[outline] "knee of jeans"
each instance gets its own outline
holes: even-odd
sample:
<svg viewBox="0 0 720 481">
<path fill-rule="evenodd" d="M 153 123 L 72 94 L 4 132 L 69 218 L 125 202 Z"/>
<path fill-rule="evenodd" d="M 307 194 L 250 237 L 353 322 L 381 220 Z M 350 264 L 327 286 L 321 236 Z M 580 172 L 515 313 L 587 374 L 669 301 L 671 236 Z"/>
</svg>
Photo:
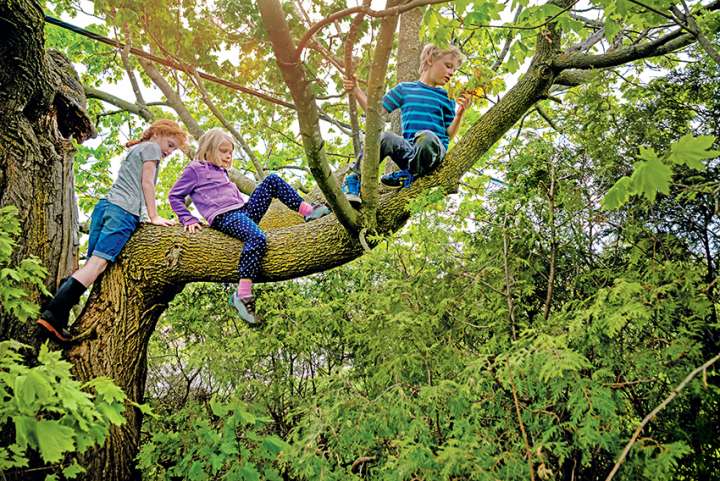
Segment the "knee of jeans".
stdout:
<svg viewBox="0 0 720 481">
<path fill-rule="evenodd" d="M 267 239 L 265 233 L 259 231 L 258 233 L 249 238 L 247 242 L 247 248 L 255 251 L 262 252 L 266 249 L 267 243 Z"/>
<path fill-rule="evenodd" d="M 433 131 L 427 130 L 422 130 L 415 134 L 414 144 L 420 148 L 427 148 L 433 146 L 440 146 L 440 140 L 438 136 Z"/>
<path fill-rule="evenodd" d="M 266 180 L 271 183 L 275 184 L 279 181 L 281 181 L 281 179 L 279 175 L 275 173 L 272 173 L 268 175 L 265 180 Z"/>
<path fill-rule="evenodd" d="M 380 136 L 380 141 L 381 149 L 385 149 L 389 147 L 393 147 L 396 146 L 403 141 L 403 138 L 392 132 L 383 131 Z"/>
</svg>

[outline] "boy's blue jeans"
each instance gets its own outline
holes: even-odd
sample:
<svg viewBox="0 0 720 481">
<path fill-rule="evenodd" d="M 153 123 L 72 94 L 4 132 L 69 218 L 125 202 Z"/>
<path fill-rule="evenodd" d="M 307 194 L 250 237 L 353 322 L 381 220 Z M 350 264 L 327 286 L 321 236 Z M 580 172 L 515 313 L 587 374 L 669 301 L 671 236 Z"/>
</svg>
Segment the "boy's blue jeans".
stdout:
<svg viewBox="0 0 720 481">
<path fill-rule="evenodd" d="M 380 161 L 389 156 L 400 169 L 407 170 L 415 177 L 425 175 L 437 167 L 443 159 L 446 153 L 445 148 L 436 134 L 428 129 L 416 132 L 412 142 L 392 132 L 382 132 L 380 140 Z M 361 154 L 352 167 L 353 171 L 360 173 Z"/>
</svg>

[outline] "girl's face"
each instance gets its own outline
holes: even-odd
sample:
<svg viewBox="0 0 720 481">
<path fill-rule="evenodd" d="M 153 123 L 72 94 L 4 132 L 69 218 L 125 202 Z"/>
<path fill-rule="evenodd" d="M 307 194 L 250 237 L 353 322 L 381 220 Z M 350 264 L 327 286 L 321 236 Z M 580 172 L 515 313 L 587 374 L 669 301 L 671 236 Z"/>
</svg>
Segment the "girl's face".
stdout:
<svg viewBox="0 0 720 481">
<path fill-rule="evenodd" d="M 428 78 L 432 85 L 442 86 L 448 83 L 452 76 L 458 68 L 458 61 L 453 54 L 446 54 L 439 57 L 432 62 L 428 70 Z"/>
<path fill-rule="evenodd" d="M 154 141 L 160 145 L 161 150 L 163 158 L 168 156 L 174 152 L 178 148 L 180 144 L 177 138 L 173 136 L 169 136 L 159 135 L 160 136 L 155 136 Z"/>
<path fill-rule="evenodd" d="M 234 148 L 232 143 L 228 141 L 223 141 L 218 147 L 216 152 L 218 160 L 223 168 L 227 169 L 231 167 L 232 163 L 232 156 Z"/>
</svg>

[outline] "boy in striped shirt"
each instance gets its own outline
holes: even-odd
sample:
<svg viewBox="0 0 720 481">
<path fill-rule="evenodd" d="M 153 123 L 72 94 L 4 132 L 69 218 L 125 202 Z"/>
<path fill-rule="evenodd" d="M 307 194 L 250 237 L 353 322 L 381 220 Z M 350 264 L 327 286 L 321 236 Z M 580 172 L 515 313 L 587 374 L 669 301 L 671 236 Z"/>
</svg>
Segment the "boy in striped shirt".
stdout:
<svg viewBox="0 0 720 481">
<path fill-rule="evenodd" d="M 457 47 L 441 49 L 429 43 L 422 49 L 419 80 L 412 82 L 402 82 L 387 92 L 383 99 L 383 107 L 388 114 L 400 108 L 403 135 L 399 136 L 391 132 L 382 132 L 380 142 L 380 160 L 388 156 L 399 166 L 400 170 L 383 176 L 380 181 L 385 185 L 408 187 L 415 177 L 425 175 L 438 166 L 447 151 L 449 140 L 457 133 L 464 114 L 470 102 L 467 96 L 461 97 L 456 101 L 449 99 L 447 91 L 442 88 L 449 80 L 462 63 L 464 57 Z M 351 203 L 360 204 L 359 192 L 360 182 L 359 172 L 362 156 L 360 156 L 345 179 L 343 189 Z M 355 79 L 344 79 L 344 85 L 346 90 L 356 96 L 358 103 L 367 111 L 367 97 L 364 91 L 358 87 Z"/>
</svg>

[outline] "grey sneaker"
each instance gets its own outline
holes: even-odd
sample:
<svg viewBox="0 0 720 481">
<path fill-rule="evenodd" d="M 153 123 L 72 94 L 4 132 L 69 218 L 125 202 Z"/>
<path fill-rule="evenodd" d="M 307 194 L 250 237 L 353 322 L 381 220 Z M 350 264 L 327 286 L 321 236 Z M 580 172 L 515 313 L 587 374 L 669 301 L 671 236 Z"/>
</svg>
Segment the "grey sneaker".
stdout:
<svg viewBox="0 0 720 481">
<path fill-rule="evenodd" d="M 331 213 L 331 209 L 323 204 L 313 204 L 313 210 L 311 213 L 304 217 L 305 222 L 309 222 L 318 219 L 327 215 Z"/>
<path fill-rule="evenodd" d="M 260 319 L 255 316 L 255 301 L 254 297 L 248 298 L 241 298 L 236 291 L 230 297 L 229 302 L 237 311 L 242 319 L 250 326 L 255 327 L 260 325 L 261 323 Z"/>
</svg>

